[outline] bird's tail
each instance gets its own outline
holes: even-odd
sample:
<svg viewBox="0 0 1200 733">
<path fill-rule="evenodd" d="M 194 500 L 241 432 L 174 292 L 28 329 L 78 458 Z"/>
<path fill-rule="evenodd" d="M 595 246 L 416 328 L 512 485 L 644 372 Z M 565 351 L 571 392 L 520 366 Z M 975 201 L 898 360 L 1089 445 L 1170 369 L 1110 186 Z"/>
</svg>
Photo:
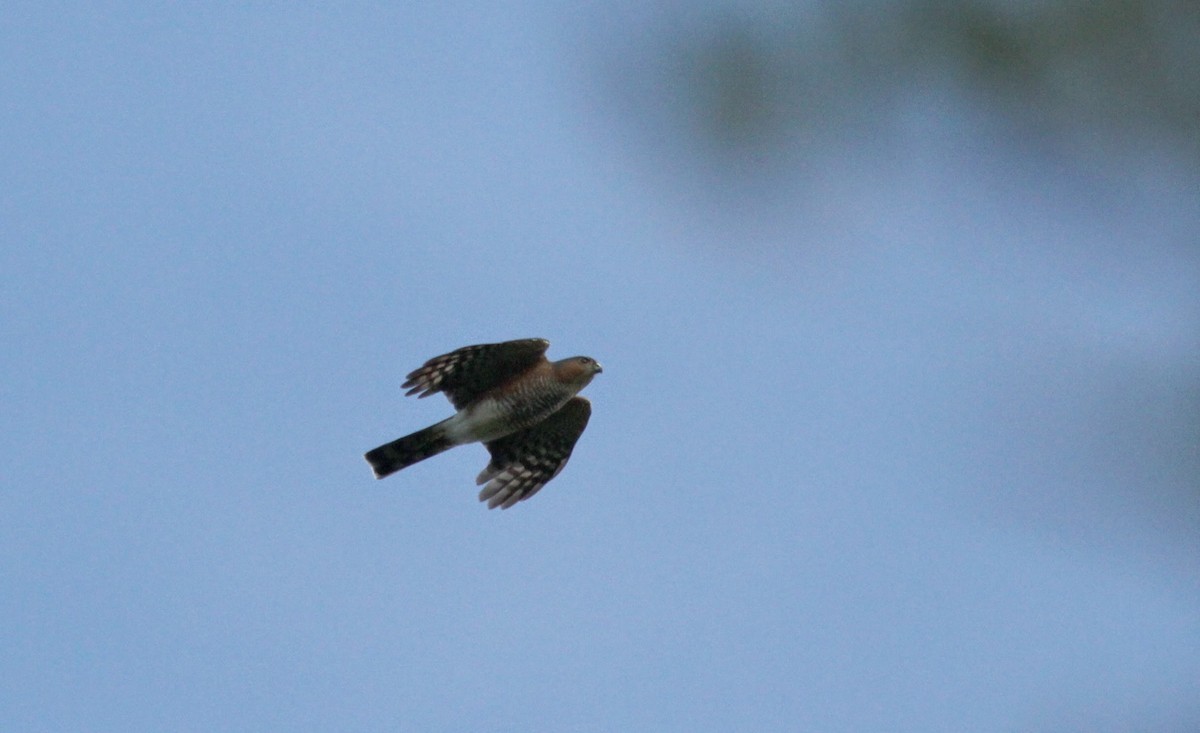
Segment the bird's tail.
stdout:
<svg viewBox="0 0 1200 733">
<path fill-rule="evenodd" d="M 376 478 L 383 478 L 402 469 L 447 450 L 456 444 L 446 435 L 443 423 L 439 423 L 366 452 L 364 457 L 374 470 Z"/>
</svg>

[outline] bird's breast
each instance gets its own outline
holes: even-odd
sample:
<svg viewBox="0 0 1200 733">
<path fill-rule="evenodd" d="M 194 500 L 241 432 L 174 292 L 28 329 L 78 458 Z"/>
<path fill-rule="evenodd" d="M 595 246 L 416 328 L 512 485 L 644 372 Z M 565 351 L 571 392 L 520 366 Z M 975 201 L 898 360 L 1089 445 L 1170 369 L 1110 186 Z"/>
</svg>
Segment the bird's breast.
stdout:
<svg viewBox="0 0 1200 733">
<path fill-rule="evenodd" d="M 538 423 L 562 407 L 574 394 L 555 383 L 543 384 L 535 383 L 524 389 L 516 389 L 509 392 L 484 398 L 463 409 L 461 426 L 470 434 L 470 439 L 480 441 L 491 441 Z"/>
</svg>

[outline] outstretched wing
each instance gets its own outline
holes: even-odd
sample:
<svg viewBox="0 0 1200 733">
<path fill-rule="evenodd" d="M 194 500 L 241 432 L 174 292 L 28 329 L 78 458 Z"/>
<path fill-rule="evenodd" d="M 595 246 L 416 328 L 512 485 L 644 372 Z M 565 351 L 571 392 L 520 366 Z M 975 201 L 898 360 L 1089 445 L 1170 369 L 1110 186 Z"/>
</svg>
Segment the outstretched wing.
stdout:
<svg viewBox="0 0 1200 733">
<path fill-rule="evenodd" d="M 566 464 L 576 443 L 587 425 L 591 412 L 590 401 L 578 395 L 545 420 L 531 427 L 485 444 L 493 458 L 476 480 L 477 485 L 486 483 L 479 495 L 480 501 L 487 501 L 489 508 L 509 508 L 519 501 L 529 498 L 559 473 Z"/>
<path fill-rule="evenodd" d="M 403 385 L 407 395 L 417 394 L 422 398 L 440 391 L 446 394 L 455 409 L 460 409 L 482 394 L 506 382 L 542 361 L 550 343 L 545 339 L 535 338 L 464 347 L 429 360 L 421 367 L 408 374 Z"/>
</svg>

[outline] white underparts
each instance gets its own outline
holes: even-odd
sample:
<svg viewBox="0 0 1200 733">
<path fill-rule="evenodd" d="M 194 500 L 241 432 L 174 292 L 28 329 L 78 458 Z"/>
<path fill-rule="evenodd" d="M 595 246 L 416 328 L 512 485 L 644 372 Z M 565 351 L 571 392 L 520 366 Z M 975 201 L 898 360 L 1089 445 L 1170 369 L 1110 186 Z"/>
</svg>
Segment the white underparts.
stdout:
<svg viewBox="0 0 1200 733">
<path fill-rule="evenodd" d="M 446 435 L 456 444 L 495 440 L 512 432 L 511 411 L 498 399 L 486 399 L 469 405 L 444 422 Z"/>
<path fill-rule="evenodd" d="M 467 406 L 443 423 L 446 435 L 456 444 L 495 440 L 537 423 L 561 408 L 575 393 L 554 382 L 548 389 L 545 383 L 532 382 L 507 395 L 482 399 Z"/>
</svg>

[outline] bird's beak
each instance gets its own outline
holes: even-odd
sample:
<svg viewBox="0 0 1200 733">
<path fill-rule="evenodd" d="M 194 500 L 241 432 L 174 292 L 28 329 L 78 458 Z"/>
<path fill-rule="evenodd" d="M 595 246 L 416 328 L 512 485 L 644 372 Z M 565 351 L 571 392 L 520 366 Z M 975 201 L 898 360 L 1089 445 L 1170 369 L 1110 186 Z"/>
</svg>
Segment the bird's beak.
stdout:
<svg viewBox="0 0 1200 733">
<path fill-rule="evenodd" d="M 603 368 L 601 364 L 599 362 L 595 362 L 595 373 L 601 373 L 603 372 Z"/>
</svg>

